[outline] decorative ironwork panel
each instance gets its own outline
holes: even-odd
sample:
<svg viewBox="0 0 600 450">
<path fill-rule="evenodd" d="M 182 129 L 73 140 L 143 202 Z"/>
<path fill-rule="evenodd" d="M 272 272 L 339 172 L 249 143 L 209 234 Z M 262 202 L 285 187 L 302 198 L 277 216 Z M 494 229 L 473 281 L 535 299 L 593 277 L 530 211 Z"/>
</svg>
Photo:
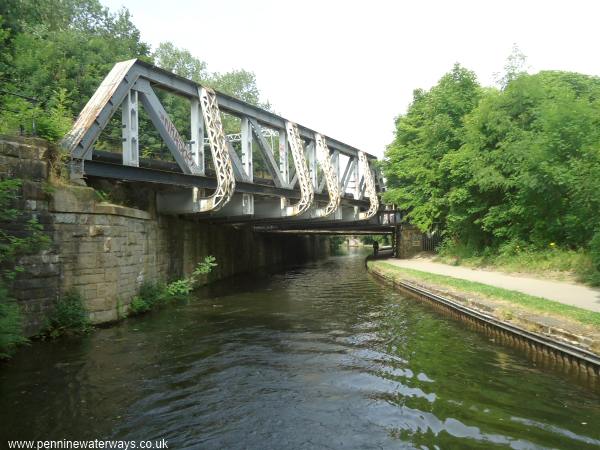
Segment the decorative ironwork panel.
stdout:
<svg viewBox="0 0 600 450">
<path fill-rule="evenodd" d="M 366 154 L 360 150 L 358 154 L 361 167 L 366 185 L 365 190 L 365 195 L 370 201 L 369 209 L 365 212 L 359 214 L 359 219 L 364 220 L 369 219 L 377 213 L 379 206 L 379 202 L 374 181 L 373 176 Z"/>
<path fill-rule="evenodd" d="M 294 216 L 304 213 L 312 204 L 314 196 L 314 190 L 306 160 L 303 149 L 303 143 L 296 124 L 290 122 L 286 122 L 286 128 L 287 136 L 291 151 L 301 193 L 301 197 L 299 202 L 292 206 L 286 206 L 285 211 L 285 216 Z"/>
<path fill-rule="evenodd" d="M 317 212 L 317 216 L 322 217 L 330 216 L 339 206 L 341 194 L 337 175 L 333 166 L 331 159 L 330 152 L 324 137 L 317 133 L 315 135 L 317 157 L 320 165 L 323 171 L 329 196 L 329 201 L 325 208 L 320 208 Z"/>
<path fill-rule="evenodd" d="M 201 104 L 205 127 L 209 139 L 212 157 L 217 179 L 217 187 L 213 194 L 206 198 L 195 199 L 199 204 L 199 212 L 214 211 L 219 209 L 229 202 L 235 190 L 235 179 L 231 159 L 230 160 L 226 139 L 224 133 L 215 93 L 210 89 L 203 87 L 199 89 L 199 95 Z"/>
</svg>

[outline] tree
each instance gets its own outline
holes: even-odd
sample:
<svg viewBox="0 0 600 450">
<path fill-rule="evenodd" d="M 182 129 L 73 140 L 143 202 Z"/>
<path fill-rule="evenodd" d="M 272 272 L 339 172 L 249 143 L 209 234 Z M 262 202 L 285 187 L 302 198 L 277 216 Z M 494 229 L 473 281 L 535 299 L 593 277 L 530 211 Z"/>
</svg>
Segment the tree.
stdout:
<svg viewBox="0 0 600 450">
<path fill-rule="evenodd" d="M 157 66 L 181 76 L 207 86 L 251 104 L 268 108 L 268 103 L 261 103 L 259 90 L 256 84 L 256 77 L 254 73 L 241 69 L 223 73 L 216 72 L 212 73 L 208 72 L 206 63 L 191 54 L 188 50 L 176 47 L 172 42 L 162 42 L 153 54 L 154 62 Z"/>
<path fill-rule="evenodd" d="M 209 75 L 206 69 L 206 63 L 193 56 L 188 50 L 182 49 L 175 47 L 173 43 L 169 42 L 161 42 L 156 50 L 153 54 L 154 63 L 159 67 L 196 82 L 201 83 L 208 79 Z"/>
<path fill-rule="evenodd" d="M 513 80 L 519 76 L 527 72 L 527 57 L 520 49 L 517 44 L 513 44 L 511 52 L 506 61 L 504 68 L 504 75 L 496 74 L 496 81 L 502 90 Z"/>
<path fill-rule="evenodd" d="M 149 59 L 149 46 L 141 41 L 139 32 L 131 21 L 130 13 L 125 8 L 113 14 L 96 0 L 54 2 L 50 0 L 30 1 L 7 0 L 0 8 L 3 17 L 1 35 L 6 44 L 0 51 L 0 69 L 2 73 L 2 86 L 4 90 L 37 99 L 37 104 L 25 103 L 13 96 L 5 94 L 0 98 L 0 127 L 3 132 L 16 132 L 11 127 L 16 123 L 32 123 L 25 116 L 38 113 L 41 120 L 52 115 L 52 105 L 56 106 L 57 95 L 61 96 L 62 105 L 69 105 L 65 115 L 71 118 L 78 114 L 116 61 L 137 57 Z M 63 131 L 59 129 L 48 133 L 46 137 L 58 137 Z"/>
<path fill-rule="evenodd" d="M 471 200 L 479 204 L 483 213 L 479 218 L 467 217 L 468 221 L 477 222 L 481 232 L 488 236 L 488 242 L 497 245 L 506 240 L 517 240 L 540 246 L 555 242 L 572 247 L 587 245 L 598 223 L 596 212 L 600 206 L 597 175 L 600 169 L 600 133 L 598 129 L 600 109 L 600 78 L 565 72 L 548 71 L 532 75 L 522 74 L 510 82 L 502 92 L 490 93 L 466 119 L 466 141 L 463 151 L 471 155 L 472 178 L 469 183 Z"/>
<path fill-rule="evenodd" d="M 457 66 L 429 91 L 416 90 L 407 114 L 398 118 L 395 138 L 386 151 L 384 170 L 388 180 L 386 199 L 406 210 L 408 219 L 424 231 L 438 228 L 449 239 L 475 251 L 524 246 L 546 249 L 549 244 L 572 248 L 588 248 L 600 225 L 597 213 L 600 206 L 600 78 L 567 72 L 545 71 L 531 76 L 519 69 L 520 62 L 508 66 L 504 89 L 481 89 L 469 72 Z"/>
<path fill-rule="evenodd" d="M 383 166 L 388 189 L 385 195 L 385 200 L 396 205 L 405 210 L 410 221 L 424 231 L 433 229 L 444 224 L 448 213 L 448 197 L 453 186 L 449 181 L 450 171 L 447 159 L 452 159 L 464 142 L 463 131 L 463 117 L 475 107 L 481 95 L 481 89 L 473 72 L 467 70 L 456 64 L 451 72 L 445 75 L 430 91 L 416 90 L 413 95 L 413 101 L 405 115 L 399 116 L 396 120 L 396 133 L 394 141 L 387 148 Z M 452 195 L 461 195 L 457 192 Z"/>
</svg>

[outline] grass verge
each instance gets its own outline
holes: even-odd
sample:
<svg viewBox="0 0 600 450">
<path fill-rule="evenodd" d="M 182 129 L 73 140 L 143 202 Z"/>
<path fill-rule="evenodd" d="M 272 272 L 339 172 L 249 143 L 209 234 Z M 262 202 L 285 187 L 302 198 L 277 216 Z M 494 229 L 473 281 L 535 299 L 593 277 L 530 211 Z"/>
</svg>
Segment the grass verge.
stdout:
<svg viewBox="0 0 600 450">
<path fill-rule="evenodd" d="M 452 265 L 480 268 L 488 268 L 508 272 L 518 272 L 560 280 L 573 280 L 592 285 L 600 285 L 599 275 L 594 266 L 590 252 L 586 250 L 575 250 L 558 248 L 538 249 L 526 249 L 514 248 L 509 251 L 487 252 L 476 254 L 471 250 L 459 246 L 443 248 L 435 260 L 444 263 Z"/>
<path fill-rule="evenodd" d="M 439 286 L 450 287 L 466 293 L 480 294 L 495 300 L 505 301 L 533 311 L 539 312 L 558 317 L 570 319 L 585 325 L 590 325 L 600 330 L 600 313 L 564 304 L 540 297 L 533 296 L 516 291 L 501 288 L 476 282 L 410 269 L 398 267 L 382 261 L 368 261 L 369 267 L 376 267 L 385 274 L 390 275 L 394 280 L 409 279 L 416 279 Z"/>
</svg>

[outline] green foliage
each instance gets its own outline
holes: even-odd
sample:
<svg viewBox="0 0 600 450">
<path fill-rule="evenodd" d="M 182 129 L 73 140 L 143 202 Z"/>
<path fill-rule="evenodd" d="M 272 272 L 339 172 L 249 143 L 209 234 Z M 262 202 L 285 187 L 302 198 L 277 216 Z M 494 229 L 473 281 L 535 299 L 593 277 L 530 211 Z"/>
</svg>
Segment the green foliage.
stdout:
<svg viewBox="0 0 600 450">
<path fill-rule="evenodd" d="M 172 298 L 168 292 L 166 285 L 160 283 L 144 282 L 141 286 L 138 295 L 133 298 L 129 306 L 129 312 L 131 315 L 135 315 L 143 313 L 160 306 L 161 305 L 172 299 Z"/>
<path fill-rule="evenodd" d="M 190 277 L 177 280 L 167 284 L 166 289 L 167 296 L 172 298 L 183 297 L 187 296 L 194 288 L 200 284 L 203 276 L 209 274 L 216 265 L 217 267 L 216 258 L 210 255 L 205 257 L 202 261 L 197 264 Z"/>
<path fill-rule="evenodd" d="M 256 77 L 254 73 L 241 69 L 223 73 L 213 73 L 207 81 L 207 84 L 215 89 L 240 99 L 248 103 L 262 107 L 266 109 L 270 109 L 269 104 L 260 102 L 260 93 L 256 84 Z"/>
<path fill-rule="evenodd" d="M 105 202 L 110 203 L 111 201 L 110 194 L 102 190 L 98 189 L 97 188 L 94 192 L 97 199 L 101 202 Z"/>
<path fill-rule="evenodd" d="M 463 143 L 463 117 L 475 108 L 482 94 L 482 90 L 477 83 L 474 73 L 456 65 L 451 72 L 443 77 L 438 84 L 428 92 L 416 89 L 413 101 L 406 115 L 399 117 L 396 121 L 396 137 L 386 152 L 386 161 L 383 167 L 388 183 L 388 190 L 385 195 L 385 200 L 407 211 L 411 222 L 424 230 L 432 229 L 446 221 L 450 201 L 452 174 L 448 166 L 448 159 L 453 158 Z M 461 192 L 452 192 L 453 197 Z"/>
<path fill-rule="evenodd" d="M 560 248 L 555 245 L 549 245 L 544 250 L 522 242 L 510 241 L 495 249 L 489 248 L 479 249 L 461 243 L 447 240 L 442 245 L 439 251 L 438 259 L 444 263 L 474 267 L 487 267 L 508 272 L 517 272 L 537 274 L 558 279 L 569 280 L 574 277 L 579 281 L 593 283 L 594 274 L 597 273 L 592 263 L 591 253 L 585 249 L 570 249 Z"/>
<path fill-rule="evenodd" d="M 127 311 L 125 311 L 124 305 L 121 297 L 119 295 L 116 299 L 116 308 L 117 320 L 120 320 L 127 317 Z"/>
<path fill-rule="evenodd" d="M 130 313 L 134 315 L 140 314 L 148 311 L 174 300 L 188 296 L 193 289 L 200 284 L 203 276 L 209 274 L 213 268 L 217 266 L 215 257 L 211 256 L 207 256 L 198 264 L 190 277 L 174 281 L 168 284 L 145 282 L 140 288 L 138 296 L 134 297 L 131 302 L 129 308 Z"/>
<path fill-rule="evenodd" d="M 0 81 L 4 92 L 0 94 L 0 134 L 18 133 L 35 134 L 54 142 L 60 140 L 71 127 L 73 118 L 77 116 L 115 62 L 136 58 L 149 61 L 165 69 L 253 104 L 268 108 L 268 103 L 261 103 L 255 75 L 246 70 L 234 70 L 224 73 L 212 73 L 207 70 L 206 63 L 189 52 L 165 41 L 151 55 L 149 46 L 140 40 L 140 33 L 132 22 L 126 7 L 114 13 L 102 6 L 99 0 L 67 0 L 59 2 L 51 0 L 6 0 L 0 3 Z M 188 99 L 157 89 L 157 94 L 182 138 L 186 140 L 192 139 L 189 120 L 190 103 Z M 172 156 L 151 123 L 145 111 L 141 107 L 139 119 L 141 157 L 172 160 Z M 122 129 L 119 114 L 111 119 L 94 146 L 102 150 L 120 150 Z M 225 113 L 222 118 L 226 133 L 239 133 L 241 120 Z M 257 171 L 265 168 L 262 158 L 256 158 Z M 207 162 L 209 168 L 212 162 L 208 157 Z"/>
<path fill-rule="evenodd" d="M 14 300 L 8 294 L 6 286 L 0 282 L 0 359 L 9 358 L 14 352 L 16 347 L 20 344 L 27 342 L 22 333 L 22 316 L 19 307 Z"/>
<path fill-rule="evenodd" d="M 39 103 L 33 103 L 29 100 L 13 96 L 7 94 L 0 99 L 0 133 L 9 134 L 23 131 L 27 134 L 34 134 L 51 142 L 57 142 L 68 132 L 72 125 L 72 114 L 68 107 L 70 103 L 67 97 L 66 89 L 59 88 L 55 91 L 51 92 L 44 108 Z"/>
<path fill-rule="evenodd" d="M 252 104 L 265 107 L 269 105 L 260 103 L 260 94 L 256 82 L 256 78 L 254 73 L 241 69 L 223 73 L 212 73 L 208 72 L 206 63 L 191 54 L 188 50 L 176 47 L 172 42 L 161 42 L 153 55 L 154 63 L 164 69 L 197 82 L 208 86 Z"/>
<path fill-rule="evenodd" d="M 197 281 L 197 278 L 203 275 L 209 274 L 215 266 L 219 266 L 216 262 L 216 258 L 211 255 L 205 257 L 203 261 L 199 262 L 193 272 L 192 276 L 194 279 L 194 281 Z"/>
<path fill-rule="evenodd" d="M 235 70 L 224 73 L 212 73 L 208 71 L 206 63 L 193 55 L 189 51 L 175 46 L 169 42 L 162 42 L 152 56 L 155 64 L 164 69 L 245 101 L 251 104 L 266 108 L 270 107 L 268 103 L 261 103 L 255 75 L 251 72 L 243 70 Z M 190 105 L 188 100 L 177 96 L 158 91 L 157 94 L 180 134 L 186 139 L 191 139 L 189 125 L 189 113 Z M 149 127 L 148 132 L 144 134 L 144 145 L 145 157 L 161 158 L 168 157 L 163 151 L 159 136 L 154 130 Z M 239 133 L 241 127 L 239 118 L 226 114 L 222 114 L 222 120 L 225 133 Z M 255 171 L 266 167 L 262 160 L 259 156 L 255 161 Z M 146 120 L 142 110 L 140 129 Z M 207 160 L 208 165 L 213 161 Z M 240 144 L 235 143 L 234 148 Z"/>
<path fill-rule="evenodd" d="M 455 288 L 462 292 L 468 292 L 478 294 L 531 310 L 540 312 L 560 318 L 568 318 L 583 324 L 592 326 L 600 330 L 600 313 L 542 298 L 533 296 L 516 291 L 500 288 L 485 284 L 417 270 L 399 267 L 382 261 L 369 261 L 367 266 L 372 267 L 395 280 L 416 279 L 439 286 Z"/>
<path fill-rule="evenodd" d="M 52 337 L 56 337 L 64 334 L 73 333 L 81 333 L 91 330 L 91 325 L 81 296 L 77 291 L 73 290 L 67 292 L 58 299 L 55 303 L 53 311 L 48 318 L 48 323 L 47 334 Z"/>
<path fill-rule="evenodd" d="M 149 302 L 144 299 L 143 297 L 139 296 L 135 296 L 132 300 L 129 306 L 129 310 L 132 315 L 137 315 L 149 311 L 152 307 Z"/>
<path fill-rule="evenodd" d="M 13 225 L 23 218 L 23 211 L 17 207 L 22 180 L 18 179 L 0 180 L 0 358 L 10 357 L 17 345 L 26 341 L 22 332 L 22 321 L 21 312 L 14 298 L 9 295 L 9 285 L 23 269 L 19 264 L 19 259 L 25 255 L 35 253 L 49 246 L 50 240 L 43 232 L 42 226 L 33 217 L 27 221 L 24 229 L 14 229 Z"/>
<path fill-rule="evenodd" d="M 153 54 L 154 63 L 160 67 L 181 76 L 192 80 L 198 83 L 202 82 L 208 78 L 207 67 L 206 63 L 195 57 L 187 50 L 175 47 L 174 43 L 168 42 L 161 42 L 156 50 Z"/>
<path fill-rule="evenodd" d="M 46 113 L 40 115 L 37 125 L 37 135 L 51 142 L 57 142 L 64 137 L 71 127 L 73 122 L 72 115 L 68 107 L 70 102 L 67 96 L 67 90 L 61 87 L 52 93 L 47 106 Z"/>
<path fill-rule="evenodd" d="M 391 244 L 390 236 L 388 235 L 365 235 L 360 237 L 361 242 L 366 245 L 371 245 L 375 242 L 378 242 L 380 246 L 386 246 Z"/>
<path fill-rule="evenodd" d="M 593 265 L 594 271 L 589 276 L 589 281 L 596 285 L 600 285 L 600 229 L 594 235 L 590 243 L 590 248 L 591 260 Z"/>
<path fill-rule="evenodd" d="M 526 73 L 526 66 L 527 58 L 518 47 L 515 43 L 512 49 L 511 53 L 508 57 L 504 69 L 504 73 L 502 76 L 498 76 L 497 82 L 503 90 L 508 84 L 519 76 Z"/>
<path fill-rule="evenodd" d="M 167 284 L 166 289 L 168 296 L 173 297 L 182 297 L 188 295 L 193 289 L 193 284 L 189 278 L 185 278 L 183 279 L 177 280 Z"/>
<path fill-rule="evenodd" d="M 58 2 L 51 0 L 6 0 L 0 4 L 0 43 L 0 75 L 4 90 L 37 99 L 35 103 L 9 95 L 0 96 L 0 131 L 16 133 L 20 125 L 24 126 L 26 132 L 33 133 L 33 120 L 39 135 L 52 141 L 62 138 L 71 125 L 72 118 L 76 116 L 115 62 L 136 57 L 149 59 L 149 46 L 140 41 L 139 32 L 131 21 L 130 13 L 125 8 L 113 14 L 97 0 L 71 0 Z"/>
<path fill-rule="evenodd" d="M 139 292 L 139 296 L 152 307 L 161 303 L 165 301 L 165 285 L 161 283 L 146 282 L 141 285 Z"/>
<path fill-rule="evenodd" d="M 524 58 L 516 49 L 508 63 L 501 90 L 480 88 L 472 73 L 457 66 L 429 91 L 415 90 L 414 99 L 406 114 L 397 118 L 395 139 L 387 149 L 384 171 L 388 180 L 388 191 L 385 198 L 406 211 L 408 219 L 423 231 L 440 230 L 454 249 L 466 249 L 475 254 L 486 252 L 506 253 L 508 247 L 518 245 L 543 252 L 552 244 L 561 249 L 587 249 L 600 222 L 600 127 L 600 78 L 569 72 L 547 71 L 532 75 L 523 72 Z"/>
<path fill-rule="evenodd" d="M 331 250 L 336 250 L 340 248 L 344 243 L 346 241 L 346 237 L 344 236 L 330 236 L 329 239 L 330 246 Z"/>
<path fill-rule="evenodd" d="M 167 295 L 171 297 L 183 297 L 188 295 L 194 288 L 200 284 L 203 277 L 211 272 L 213 268 L 217 266 L 216 259 L 214 256 L 210 255 L 205 257 L 202 261 L 197 264 L 190 277 L 181 279 L 168 284 L 166 288 Z"/>
</svg>

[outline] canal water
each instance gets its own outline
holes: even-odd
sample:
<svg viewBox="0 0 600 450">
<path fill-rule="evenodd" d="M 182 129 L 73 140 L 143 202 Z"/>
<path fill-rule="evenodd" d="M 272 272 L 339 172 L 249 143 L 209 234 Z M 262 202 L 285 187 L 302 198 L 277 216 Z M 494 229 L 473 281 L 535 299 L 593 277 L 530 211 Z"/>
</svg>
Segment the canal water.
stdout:
<svg viewBox="0 0 600 450">
<path fill-rule="evenodd" d="M 280 273 L 229 280 L 201 290 L 193 299 L 79 338 L 34 343 L 0 368 L 0 448 L 4 448 L 7 439 L 79 439 L 168 440 L 169 448 L 236 449 L 344 449 L 395 448 L 443 449 L 538 448 L 579 449 L 600 448 L 600 393 L 555 373 L 542 371 L 520 353 L 490 342 L 489 338 L 465 329 L 460 323 L 444 317 L 417 301 L 405 298 L 373 279 L 364 269 L 364 254 L 356 253 L 288 269 Z"/>
</svg>

